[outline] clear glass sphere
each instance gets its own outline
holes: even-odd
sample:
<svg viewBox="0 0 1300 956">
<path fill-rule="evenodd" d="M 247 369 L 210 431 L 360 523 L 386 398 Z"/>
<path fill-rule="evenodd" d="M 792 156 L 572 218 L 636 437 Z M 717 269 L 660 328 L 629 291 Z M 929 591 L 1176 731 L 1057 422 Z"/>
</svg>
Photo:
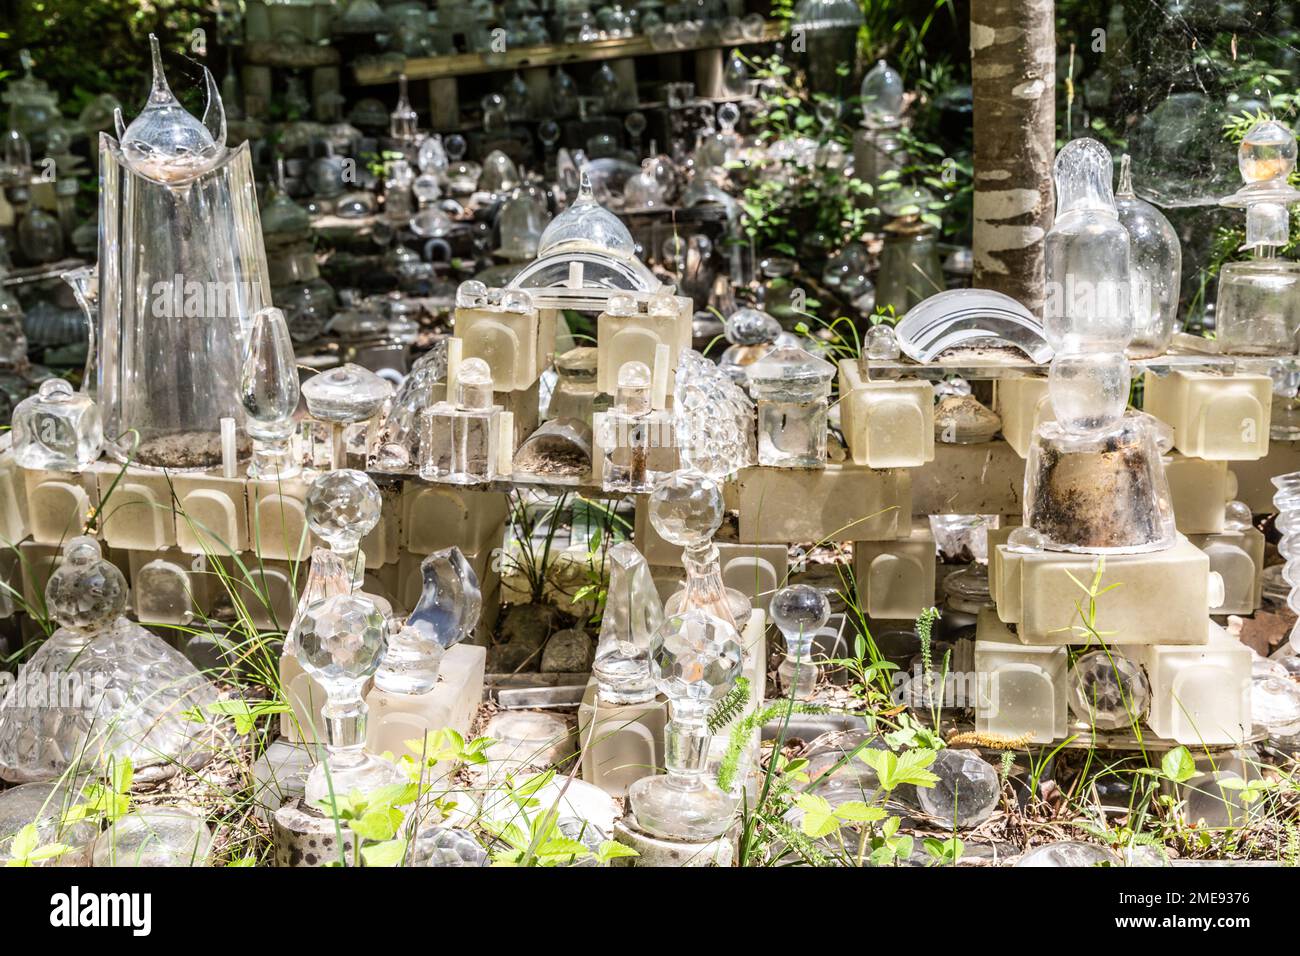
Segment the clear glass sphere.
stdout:
<svg viewBox="0 0 1300 956">
<path fill-rule="evenodd" d="M 366 473 L 353 469 L 338 469 L 327 473 L 314 481 L 309 489 L 306 501 L 306 514 L 309 526 L 314 533 L 332 546 L 352 547 L 369 533 L 379 521 L 382 507 L 382 498 L 374 481 Z"/>
<path fill-rule="evenodd" d="M 774 623 L 784 633 L 810 635 L 826 625 L 830 615 L 830 603 L 821 589 L 808 585 L 794 585 L 779 589 L 772 597 L 769 612 Z"/>
<path fill-rule="evenodd" d="M 64 551 L 63 561 L 50 577 L 46 586 L 45 599 L 50 616 L 62 626 L 79 631 L 92 631 L 106 626 L 125 612 L 128 592 L 126 579 L 117 567 L 103 558 L 100 546 L 92 537 L 78 537 L 69 542 Z"/>
</svg>

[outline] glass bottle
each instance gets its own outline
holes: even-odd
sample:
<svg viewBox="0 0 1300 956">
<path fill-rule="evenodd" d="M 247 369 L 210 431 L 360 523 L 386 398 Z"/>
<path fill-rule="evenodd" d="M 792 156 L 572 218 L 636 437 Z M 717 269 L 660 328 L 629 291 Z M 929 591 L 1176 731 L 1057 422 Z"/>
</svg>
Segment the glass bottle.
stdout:
<svg viewBox="0 0 1300 956">
<path fill-rule="evenodd" d="M 273 307 L 261 310 L 255 315 L 240 379 L 240 398 L 247 416 L 245 427 L 253 443 L 253 454 L 247 471 L 252 478 L 285 479 L 295 476 L 301 468 L 291 452 L 291 439 L 300 393 L 293 343 L 282 311 Z"/>
<path fill-rule="evenodd" d="M 399 91 L 398 101 L 389 119 L 389 134 L 391 138 L 404 145 L 412 144 L 418 139 L 418 114 L 409 101 L 406 74 L 401 74 L 398 79 Z"/>
<path fill-rule="evenodd" d="M 1117 213 L 1130 238 L 1133 333 L 1127 351 L 1130 358 L 1143 358 L 1163 354 L 1172 340 L 1179 299 L 1181 272 L 1181 246 L 1177 235 L 1167 218 L 1154 206 L 1136 196 L 1133 189 L 1129 154 L 1121 156 L 1118 191 L 1114 194 Z"/>
<path fill-rule="evenodd" d="M 748 367 L 747 378 L 750 392 L 755 401 L 758 418 L 758 461 L 760 465 L 783 467 L 819 467 L 825 463 L 827 451 L 827 423 L 831 382 L 836 373 L 834 366 L 798 347 L 788 346 L 774 349 Z"/>
<path fill-rule="evenodd" d="M 711 736 L 706 721 L 710 708 L 730 690 L 741 671 L 742 652 L 735 627 L 697 608 L 666 619 L 654 635 L 650 653 L 652 678 L 668 699 L 669 722 L 665 732 L 665 774 L 636 780 L 628 790 L 628 807 L 636 827 L 656 837 L 692 841 L 708 841 L 721 835 L 730 827 L 739 799 L 719 789 L 705 774 Z"/>
<path fill-rule="evenodd" d="M 481 358 L 469 358 L 461 363 L 456 376 L 454 401 L 440 402 L 422 412 L 420 463 L 420 474 L 424 479 L 461 484 L 475 484 L 495 479 L 502 407 L 493 403 L 493 382 L 489 366 Z"/>
</svg>

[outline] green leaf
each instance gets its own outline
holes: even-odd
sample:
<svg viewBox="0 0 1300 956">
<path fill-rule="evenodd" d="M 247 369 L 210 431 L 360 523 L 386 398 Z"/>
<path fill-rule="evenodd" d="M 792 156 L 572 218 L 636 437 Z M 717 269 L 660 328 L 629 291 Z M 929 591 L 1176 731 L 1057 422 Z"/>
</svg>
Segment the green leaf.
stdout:
<svg viewBox="0 0 1300 956">
<path fill-rule="evenodd" d="M 358 819 L 349 822 L 350 828 L 360 839 L 379 842 L 391 840 L 395 836 L 398 824 L 394 824 L 391 810 L 379 808 L 367 812 Z"/>
<path fill-rule="evenodd" d="M 824 798 L 813 794 L 801 793 L 795 799 L 796 806 L 803 811 L 803 817 L 799 824 L 803 833 L 811 838 L 818 839 L 836 832 L 840 829 L 841 823 L 836 817 L 829 802 Z"/>
<path fill-rule="evenodd" d="M 835 817 L 846 822 L 863 823 L 875 822 L 889 816 L 883 808 L 871 806 L 861 801 L 848 801 L 835 807 L 833 812 Z"/>
<path fill-rule="evenodd" d="M 399 865 L 403 858 L 407 845 L 407 839 L 394 839 L 386 842 L 362 848 L 361 855 L 366 867 L 394 867 Z"/>
<path fill-rule="evenodd" d="M 1173 782 L 1181 783 L 1186 781 L 1197 773 L 1194 759 L 1185 746 L 1180 746 L 1165 754 L 1161 763 L 1162 775 Z"/>
<path fill-rule="evenodd" d="M 39 832 L 36 824 L 31 823 L 19 830 L 11 842 L 10 855 L 15 858 L 26 860 L 39 844 Z"/>
<path fill-rule="evenodd" d="M 623 844 L 613 841 L 604 841 L 600 844 L 596 857 L 601 862 L 607 862 L 613 859 L 639 856 L 639 852 Z"/>
<path fill-rule="evenodd" d="M 938 777 L 926 769 L 934 762 L 935 751 L 927 749 L 912 749 L 896 755 L 892 751 L 869 749 L 860 750 L 857 756 L 875 770 L 879 778 L 881 789 L 891 792 L 901 786 L 909 784 L 920 787 L 933 787 L 938 781 Z"/>
<path fill-rule="evenodd" d="M 538 858 L 583 858 L 592 855 L 590 849 L 580 841 L 564 837 L 557 837 L 544 842 L 536 851 Z"/>
</svg>

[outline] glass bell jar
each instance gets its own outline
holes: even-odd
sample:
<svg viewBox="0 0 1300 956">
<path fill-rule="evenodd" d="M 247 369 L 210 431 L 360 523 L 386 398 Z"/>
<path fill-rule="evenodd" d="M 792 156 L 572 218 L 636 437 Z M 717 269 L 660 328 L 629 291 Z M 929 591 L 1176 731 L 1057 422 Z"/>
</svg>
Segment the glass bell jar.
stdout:
<svg viewBox="0 0 1300 956">
<path fill-rule="evenodd" d="M 1119 188 L 1115 195 L 1115 203 L 1120 222 L 1129 233 L 1131 254 L 1131 307 L 1133 319 L 1133 335 L 1127 351 L 1130 358 L 1144 358 L 1164 354 L 1172 340 L 1179 299 L 1181 268 L 1181 244 L 1170 222 L 1157 208 L 1134 194 L 1129 155 L 1121 157 Z"/>
<path fill-rule="evenodd" d="M 1297 148 L 1294 132 L 1280 122 L 1270 120 L 1255 124 L 1243 139 L 1237 158 L 1244 186 L 1220 204 L 1246 210 L 1246 241 L 1241 248 L 1254 254 L 1250 260 L 1225 264 L 1220 272 L 1216 311 L 1217 339 L 1223 352 L 1250 355 L 1292 355 L 1297 353 L 1297 333 L 1300 329 L 1300 263 L 1278 258 L 1278 250 L 1289 244 L 1290 222 L 1289 206 L 1300 200 L 1300 193 L 1288 181 L 1296 166 Z"/>
<path fill-rule="evenodd" d="M 151 37 L 154 82 L 144 110 L 126 127 L 119 110 L 115 117 L 118 138 L 100 135 L 99 355 L 97 389 L 106 438 L 117 448 L 117 439 L 133 432 L 139 445 L 134 459 L 140 465 L 178 469 L 207 469 L 221 462 L 221 419 L 244 420 L 237 384 L 242 366 L 242 343 L 255 313 L 272 303 L 249 146 L 227 149 L 225 116 L 214 78 L 205 68 L 208 102 L 202 121 L 185 111 L 167 84 L 156 39 Z"/>
<path fill-rule="evenodd" d="M 1092 139 L 1075 139 L 1062 148 L 1054 167 L 1057 202 L 1056 220 L 1045 238 L 1047 301 L 1045 331 L 1056 350 L 1049 372 L 1049 397 L 1054 418 L 1037 426 L 1027 461 L 1023 513 L 1024 524 L 1039 534 L 1045 549 L 1092 553 L 1133 553 L 1165 549 L 1175 541 L 1175 530 L 1170 495 L 1155 431 L 1141 416 L 1126 413 L 1131 372 L 1125 352 L 1133 331 L 1129 289 L 1130 236 L 1119 220 L 1111 190 L 1112 161 L 1104 146 Z"/>
</svg>

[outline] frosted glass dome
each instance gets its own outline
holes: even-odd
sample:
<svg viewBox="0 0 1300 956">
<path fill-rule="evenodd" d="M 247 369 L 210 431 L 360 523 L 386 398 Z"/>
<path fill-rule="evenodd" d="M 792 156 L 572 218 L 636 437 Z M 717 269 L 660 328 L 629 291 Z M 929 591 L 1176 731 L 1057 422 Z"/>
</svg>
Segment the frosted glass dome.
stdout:
<svg viewBox="0 0 1300 956">
<path fill-rule="evenodd" d="M 623 260 L 634 257 L 635 244 L 629 231 L 617 216 L 596 202 L 589 176 L 584 172 L 581 178 L 578 194 L 574 203 L 551 222 L 542 234 L 539 244 L 539 255 L 543 257 L 566 251 L 582 251 L 603 252 Z"/>
</svg>

